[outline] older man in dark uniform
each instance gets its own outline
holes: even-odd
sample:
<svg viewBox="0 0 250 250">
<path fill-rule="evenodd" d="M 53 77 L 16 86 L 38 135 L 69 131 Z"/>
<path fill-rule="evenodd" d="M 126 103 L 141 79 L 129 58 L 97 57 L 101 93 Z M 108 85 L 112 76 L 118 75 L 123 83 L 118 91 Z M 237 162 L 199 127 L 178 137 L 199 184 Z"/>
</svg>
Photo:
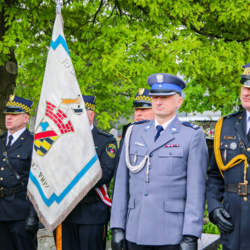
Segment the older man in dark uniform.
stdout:
<svg viewBox="0 0 250 250">
<path fill-rule="evenodd" d="M 150 92 L 148 89 L 143 88 L 139 88 L 138 92 L 135 96 L 133 103 L 134 113 L 134 118 L 135 122 L 137 122 L 145 120 L 151 120 L 155 117 L 154 113 L 152 109 L 152 99 L 150 95 L 149 96 Z M 118 166 L 121 153 L 124 142 L 125 135 L 128 128 L 131 124 L 132 123 L 130 123 L 123 126 L 122 135 L 119 146 L 117 159 L 117 163 L 114 176 L 116 176 L 117 168 Z M 115 185 L 112 186 L 115 187 Z"/>
<path fill-rule="evenodd" d="M 62 224 L 62 250 L 105 250 L 106 248 L 106 244 L 107 226 L 110 216 L 109 206 L 111 206 L 111 201 L 110 201 L 107 193 L 110 181 L 113 178 L 117 154 L 117 144 L 115 138 L 110 134 L 97 129 L 93 124 L 93 120 L 95 115 L 95 96 L 88 96 L 84 95 L 83 97 L 93 137 L 96 150 L 102 169 L 103 175 L 94 188 L 90 190 L 88 194 L 83 199 L 74 209 L 65 220 Z"/>
<path fill-rule="evenodd" d="M 144 120 L 150 120 L 154 119 L 155 116 L 153 111 L 152 108 L 152 99 L 150 95 L 149 96 L 150 91 L 147 89 L 143 88 L 139 88 L 139 90 L 137 94 L 136 94 L 133 102 L 134 114 L 134 118 L 135 122 L 141 121 Z M 120 157 L 120 156 L 122 148 L 124 141 L 124 139 L 127 129 L 131 123 L 130 123 L 123 126 L 122 136 L 118 152 L 118 162 Z"/>
<path fill-rule="evenodd" d="M 207 186 L 207 195 L 209 216 L 211 221 L 218 226 L 221 233 L 221 241 L 224 250 L 245 250 L 250 249 L 250 239 L 249 235 L 250 225 L 250 187 L 248 184 L 250 180 L 249 164 L 250 160 L 250 110 L 250 63 L 243 66 L 245 72 L 241 76 L 241 104 L 245 110 L 241 112 L 235 113 L 221 118 L 216 124 L 214 141 L 214 153 L 211 159 L 210 167 Z"/>
<path fill-rule="evenodd" d="M 34 137 L 26 127 L 29 117 L 30 109 L 33 103 L 34 102 L 12 95 L 11 95 L 3 112 L 6 114 L 5 123 L 8 133 L 0 136 L 0 153 L 1 157 L 0 164 L 0 250 L 29 250 L 36 249 L 36 233 L 38 229 L 38 218 L 31 203 L 27 198 L 27 185 L 31 163 L 33 142 Z"/>
<path fill-rule="evenodd" d="M 143 88 L 139 88 L 139 90 L 137 94 L 135 96 L 133 103 L 134 114 L 134 118 L 135 122 L 141 121 L 144 120 L 150 120 L 154 119 L 155 116 L 152 110 L 152 102 L 150 94 L 149 96 L 150 91 L 147 89 Z M 123 126 L 122 137 L 122 139 L 120 145 L 121 145 L 123 145 L 123 140 L 125 136 L 126 131 L 128 127 L 131 123 L 130 123 Z M 119 147 L 119 151 L 121 152 L 121 146 Z"/>
</svg>

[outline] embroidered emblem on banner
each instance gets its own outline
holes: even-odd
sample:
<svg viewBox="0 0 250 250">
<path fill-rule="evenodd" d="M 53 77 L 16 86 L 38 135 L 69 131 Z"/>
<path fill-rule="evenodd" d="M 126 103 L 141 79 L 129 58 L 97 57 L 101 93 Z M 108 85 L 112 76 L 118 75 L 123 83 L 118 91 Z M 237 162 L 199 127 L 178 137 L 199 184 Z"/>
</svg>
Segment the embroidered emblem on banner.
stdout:
<svg viewBox="0 0 250 250">
<path fill-rule="evenodd" d="M 106 147 L 106 151 L 108 155 L 110 158 L 114 158 L 116 154 L 116 146 L 113 144 L 108 144 Z"/>
<path fill-rule="evenodd" d="M 79 108 L 80 106 L 81 98 L 79 97 L 75 99 L 63 99 L 61 104 L 57 107 L 53 104 L 49 102 L 46 103 L 46 111 L 44 117 L 37 128 L 35 132 L 34 147 L 39 156 L 44 156 L 49 151 L 52 146 L 61 136 L 74 131 L 73 125 L 67 115 L 69 109 L 68 105 L 73 105 L 72 109 L 74 114 L 77 115 L 82 114 L 83 110 Z M 74 107 L 75 103 L 78 107 Z"/>
</svg>

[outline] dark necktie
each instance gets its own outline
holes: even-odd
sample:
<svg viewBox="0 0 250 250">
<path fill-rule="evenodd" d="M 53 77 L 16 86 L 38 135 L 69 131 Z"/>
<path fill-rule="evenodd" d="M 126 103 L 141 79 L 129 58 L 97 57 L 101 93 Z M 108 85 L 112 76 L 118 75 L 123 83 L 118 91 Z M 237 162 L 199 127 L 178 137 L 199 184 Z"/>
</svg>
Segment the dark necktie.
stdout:
<svg viewBox="0 0 250 250">
<path fill-rule="evenodd" d="M 160 135 L 161 131 L 165 130 L 164 129 L 161 125 L 157 125 L 156 127 L 157 131 L 155 137 L 155 142 L 157 140 Z"/>
<path fill-rule="evenodd" d="M 248 141 L 250 144 L 250 128 L 247 135 Z"/>
<path fill-rule="evenodd" d="M 11 135 L 9 135 L 9 139 L 8 143 L 6 147 L 6 150 L 8 150 L 11 145 L 11 140 L 12 142 L 13 136 Z"/>
</svg>

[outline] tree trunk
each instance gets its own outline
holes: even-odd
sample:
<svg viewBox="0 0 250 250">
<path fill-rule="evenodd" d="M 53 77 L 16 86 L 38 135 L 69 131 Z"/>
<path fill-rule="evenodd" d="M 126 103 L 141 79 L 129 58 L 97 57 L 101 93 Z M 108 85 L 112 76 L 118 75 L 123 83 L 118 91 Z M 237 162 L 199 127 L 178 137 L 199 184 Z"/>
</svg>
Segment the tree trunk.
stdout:
<svg viewBox="0 0 250 250">
<path fill-rule="evenodd" d="M 0 134 L 1 134 L 6 131 L 5 124 L 5 115 L 2 113 L 4 109 L 6 101 L 8 100 L 9 95 L 13 94 L 16 85 L 17 69 L 17 63 L 14 52 L 14 48 L 11 48 L 8 57 L 8 61 L 5 62 L 3 66 L 0 66 Z M 0 44 L 2 40 L 3 42 L 3 37 L 5 34 L 7 30 L 6 24 L 4 18 L 5 11 L 4 6 L 0 12 Z M 9 4 L 10 4 L 8 0 L 4 1 Z"/>
</svg>

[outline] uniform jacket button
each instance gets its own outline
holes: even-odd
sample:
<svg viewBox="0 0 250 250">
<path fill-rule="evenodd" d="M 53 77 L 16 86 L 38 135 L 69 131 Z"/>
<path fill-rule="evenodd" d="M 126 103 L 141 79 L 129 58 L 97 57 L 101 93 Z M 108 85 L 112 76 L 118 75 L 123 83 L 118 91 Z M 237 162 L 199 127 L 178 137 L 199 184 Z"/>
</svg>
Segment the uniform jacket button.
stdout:
<svg viewBox="0 0 250 250">
<path fill-rule="evenodd" d="M 243 201 L 247 201 L 247 197 L 242 198 L 245 200 Z"/>
<path fill-rule="evenodd" d="M 146 192 L 143 194 L 146 196 L 148 196 L 148 193 Z"/>
</svg>

